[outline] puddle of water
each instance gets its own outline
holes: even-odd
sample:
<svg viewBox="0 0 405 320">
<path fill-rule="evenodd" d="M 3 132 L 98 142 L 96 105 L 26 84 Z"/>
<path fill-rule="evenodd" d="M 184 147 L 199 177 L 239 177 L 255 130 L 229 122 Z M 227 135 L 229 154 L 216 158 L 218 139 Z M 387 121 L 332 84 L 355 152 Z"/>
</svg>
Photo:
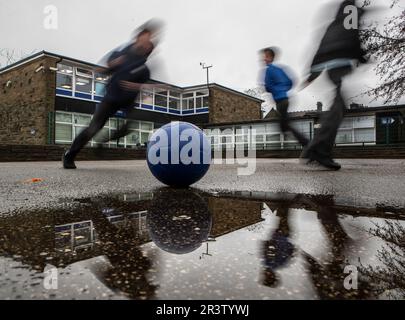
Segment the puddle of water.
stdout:
<svg viewBox="0 0 405 320">
<path fill-rule="evenodd" d="M 72 200 L 63 199 L 62 208 L 10 213 L 0 217 L 0 299 L 253 299 L 373 299 L 404 298 L 405 283 L 403 279 L 405 223 L 405 209 L 389 207 L 358 208 L 342 203 L 337 203 L 329 196 L 241 192 L 209 194 L 195 190 L 176 190 L 163 188 L 152 192 Z"/>
</svg>

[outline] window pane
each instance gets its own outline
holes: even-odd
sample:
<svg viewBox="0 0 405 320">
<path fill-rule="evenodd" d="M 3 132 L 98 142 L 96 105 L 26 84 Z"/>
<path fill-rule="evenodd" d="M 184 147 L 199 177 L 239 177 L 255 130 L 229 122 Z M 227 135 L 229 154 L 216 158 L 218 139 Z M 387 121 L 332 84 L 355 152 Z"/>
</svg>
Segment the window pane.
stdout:
<svg viewBox="0 0 405 320">
<path fill-rule="evenodd" d="M 91 79 L 87 78 L 76 77 L 76 91 L 77 91 L 90 94 L 92 90 L 92 83 Z"/>
<path fill-rule="evenodd" d="M 91 120 L 91 116 L 85 115 L 74 115 L 74 122 L 75 124 L 84 125 L 89 125 Z"/>
<path fill-rule="evenodd" d="M 201 96 L 208 95 L 208 91 L 206 90 L 201 90 L 197 92 L 196 93 L 197 96 Z"/>
<path fill-rule="evenodd" d="M 194 108 L 194 99 L 184 99 L 183 102 L 183 110 L 193 110 Z"/>
<path fill-rule="evenodd" d="M 127 141 L 127 144 L 135 145 L 139 143 L 139 132 L 137 131 L 133 131 L 126 137 Z"/>
<path fill-rule="evenodd" d="M 203 107 L 203 99 L 201 98 L 196 98 L 196 108 L 198 109 Z"/>
<path fill-rule="evenodd" d="M 60 124 L 56 123 L 55 128 L 55 140 L 58 141 L 64 141 L 71 142 L 72 140 L 72 125 L 64 124 Z"/>
<path fill-rule="evenodd" d="M 87 128 L 85 127 L 75 126 L 74 128 L 74 132 L 75 138 L 85 129 Z"/>
<path fill-rule="evenodd" d="M 209 106 L 209 98 L 207 97 L 203 97 L 203 108 L 208 108 Z"/>
<path fill-rule="evenodd" d="M 94 141 L 100 143 L 104 143 L 109 140 L 109 129 L 107 128 L 102 128 L 99 133 L 95 136 Z"/>
<path fill-rule="evenodd" d="M 130 129 L 134 129 L 139 130 L 139 123 L 140 122 L 136 121 L 129 120 L 128 123 L 128 128 Z"/>
<path fill-rule="evenodd" d="M 110 126 L 111 128 L 115 128 L 116 130 L 117 126 L 117 119 L 113 118 L 114 119 L 110 119 Z"/>
<path fill-rule="evenodd" d="M 353 118 L 345 118 L 342 122 L 342 123 L 340 127 L 340 128 L 345 129 L 352 129 L 353 127 Z"/>
<path fill-rule="evenodd" d="M 100 81 L 107 82 L 109 79 L 107 75 L 96 73 L 95 75 L 95 79 L 96 81 Z"/>
<path fill-rule="evenodd" d="M 355 142 L 374 142 L 375 139 L 374 134 L 374 129 L 356 129 L 354 134 Z"/>
<path fill-rule="evenodd" d="M 167 108 L 167 96 L 155 95 L 155 105 Z"/>
<path fill-rule="evenodd" d="M 56 122 L 63 122 L 72 123 L 72 114 L 62 113 L 56 112 L 55 118 Z"/>
<path fill-rule="evenodd" d="M 183 95 L 183 99 L 194 98 L 194 93 L 184 93 Z"/>
<path fill-rule="evenodd" d="M 141 130 L 150 131 L 154 130 L 153 129 L 153 125 L 154 124 L 150 123 L 141 122 Z"/>
<path fill-rule="evenodd" d="M 181 94 L 180 92 L 170 90 L 170 96 L 178 98 L 180 98 Z"/>
<path fill-rule="evenodd" d="M 149 139 L 149 135 L 151 134 L 143 132 L 141 134 L 141 144 L 147 143 Z"/>
<path fill-rule="evenodd" d="M 92 79 L 93 75 L 92 71 L 86 69 L 80 68 L 76 68 L 76 74 L 82 76 L 87 77 L 91 77 Z"/>
<path fill-rule="evenodd" d="M 141 93 L 142 99 L 142 103 L 148 105 L 153 105 L 153 93 L 151 92 L 146 91 L 142 91 L 142 95 Z"/>
<path fill-rule="evenodd" d="M 58 72 L 59 72 L 72 75 L 73 71 L 73 67 L 66 65 L 62 64 L 58 64 L 57 67 L 58 68 Z"/>
<path fill-rule="evenodd" d="M 350 131 L 339 131 L 336 138 L 336 143 L 352 143 L 352 132 Z"/>
<path fill-rule="evenodd" d="M 105 83 L 97 82 L 95 82 L 95 94 L 99 96 L 104 96 L 106 91 L 106 87 Z"/>
<path fill-rule="evenodd" d="M 353 118 L 354 128 L 372 128 L 374 127 L 375 119 L 373 116 L 367 116 L 363 117 L 357 117 Z"/>
<path fill-rule="evenodd" d="M 66 74 L 57 73 L 57 75 L 56 84 L 58 88 L 69 89 L 67 90 L 72 90 L 72 76 L 70 76 Z"/>
<path fill-rule="evenodd" d="M 180 110 L 180 100 L 173 98 L 170 97 L 169 100 L 169 108 L 172 109 L 176 110 Z"/>
<path fill-rule="evenodd" d="M 280 140 L 280 134 L 267 134 L 266 137 L 266 141 L 269 142 L 279 142 Z"/>
</svg>

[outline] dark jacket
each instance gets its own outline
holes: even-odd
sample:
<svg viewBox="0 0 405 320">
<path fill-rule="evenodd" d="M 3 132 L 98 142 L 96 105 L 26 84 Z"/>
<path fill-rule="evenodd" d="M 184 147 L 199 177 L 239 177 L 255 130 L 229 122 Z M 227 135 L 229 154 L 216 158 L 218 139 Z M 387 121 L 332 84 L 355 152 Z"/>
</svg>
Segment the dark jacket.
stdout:
<svg viewBox="0 0 405 320">
<path fill-rule="evenodd" d="M 366 60 L 364 56 L 365 54 L 361 48 L 361 43 L 358 29 L 346 29 L 344 23 L 345 20 L 349 14 L 344 12 L 344 9 L 348 6 L 355 6 L 357 9 L 359 23 L 360 23 L 360 19 L 364 12 L 362 8 L 357 7 L 354 0 L 344 0 L 341 4 L 334 20 L 328 27 L 326 32 L 323 37 L 313 60 L 312 66 L 336 59 L 354 59 L 364 63 Z"/>
</svg>

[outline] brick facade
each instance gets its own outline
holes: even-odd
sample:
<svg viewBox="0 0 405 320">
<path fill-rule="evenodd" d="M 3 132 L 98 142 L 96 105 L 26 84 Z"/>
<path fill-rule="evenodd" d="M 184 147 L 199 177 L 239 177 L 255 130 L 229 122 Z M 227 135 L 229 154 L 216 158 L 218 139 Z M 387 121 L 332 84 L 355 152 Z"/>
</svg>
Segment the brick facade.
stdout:
<svg viewBox="0 0 405 320">
<path fill-rule="evenodd" d="M 40 57 L 32 61 L 6 71 L 0 75 L 0 144 L 11 144 L 44 145 L 48 143 L 48 116 L 49 112 L 54 111 L 55 101 L 55 96 L 56 76 L 54 71 L 50 71 L 48 67 L 56 67 L 57 59 L 49 57 Z M 45 68 L 41 71 L 35 72 L 41 65 Z M 7 87 L 7 83 L 12 84 Z M 31 132 L 35 129 L 35 133 Z"/>
<path fill-rule="evenodd" d="M 215 87 L 210 87 L 210 98 L 209 102 L 210 108 L 209 119 L 209 123 L 212 124 L 229 122 L 256 121 L 261 119 L 261 102 L 253 100 L 252 98 L 223 89 Z"/>
</svg>

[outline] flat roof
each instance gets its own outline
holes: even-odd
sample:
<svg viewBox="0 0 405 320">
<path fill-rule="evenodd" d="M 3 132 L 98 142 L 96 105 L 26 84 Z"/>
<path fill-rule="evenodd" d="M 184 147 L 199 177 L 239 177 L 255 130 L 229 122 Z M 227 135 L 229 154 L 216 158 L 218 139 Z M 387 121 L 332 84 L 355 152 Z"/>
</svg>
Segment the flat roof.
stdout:
<svg viewBox="0 0 405 320">
<path fill-rule="evenodd" d="M 367 107 L 358 108 L 354 109 L 347 109 L 345 115 L 346 116 L 359 116 L 368 114 L 372 113 L 372 114 L 397 111 L 405 113 L 405 105 L 388 105 L 390 106 Z M 224 122 L 212 124 L 213 123 L 203 124 L 201 126 L 208 127 L 232 126 L 234 125 L 260 124 L 270 123 L 274 122 L 278 122 L 278 118 L 265 118 L 261 119 L 248 121 L 230 122 Z M 309 110 L 307 111 L 289 112 L 290 120 L 297 120 L 318 117 L 323 113 L 328 112 L 326 111 L 319 112 L 316 110 Z"/>
<path fill-rule="evenodd" d="M 37 59 L 43 56 L 48 56 L 57 58 L 61 60 L 65 60 L 71 62 L 88 66 L 95 68 L 105 68 L 103 66 L 85 61 L 50 52 L 44 50 L 33 54 L 11 64 L 0 69 L 0 74 L 1 74 L 29 62 Z M 244 93 L 224 86 L 216 83 L 203 84 L 183 87 L 164 82 L 159 80 L 151 79 L 151 81 L 158 83 L 167 85 L 176 88 L 180 90 L 191 90 L 208 88 L 218 88 L 259 102 L 264 102 L 264 100 L 254 97 Z"/>
</svg>

